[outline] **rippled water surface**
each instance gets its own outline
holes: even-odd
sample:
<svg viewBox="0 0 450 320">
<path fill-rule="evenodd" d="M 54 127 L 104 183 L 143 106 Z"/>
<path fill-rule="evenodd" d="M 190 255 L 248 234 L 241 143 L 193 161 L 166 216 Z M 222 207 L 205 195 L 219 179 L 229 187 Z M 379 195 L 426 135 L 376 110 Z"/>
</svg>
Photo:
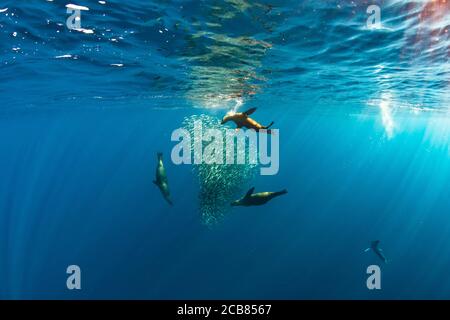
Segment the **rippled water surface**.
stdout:
<svg viewBox="0 0 450 320">
<path fill-rule="evenodd" d="M 65 1 L 4 1 L 0 32 L 1 40 L 2 88 L 11 98 L 21 93 L 21 99 L 14 99 L 1 109 L 43 103 L 57 105 L 72 100 L 73 104 L 99 103 L 96 99 L 121 104 L 137 104 L 152 107 L 176 108 L 181 106 L 207 108 L 224 107 L 224 101 L 240 98 L 260 104 L 269 99 L 292 103 L 303 109 L 314 103 L 332 109 L 343 103 L 362 104 L 388 93 L 400 105 L 410 108 L 447 110 L 449 66 L 448 1 L 380 1 L 382 25 L 379 29 L 367 30 L 367 1 L 249 1 L 241 0 L 219 1 L 108 1 L 103 4 L 93 0 L 82 3 L 91 10 L 82 12 L 81 22 L 84 29 L 93 30 L 92 34 L 67 30 Z M 39 93 L 42 89 L 46 91 L 45 101 Z"/>
</svg>

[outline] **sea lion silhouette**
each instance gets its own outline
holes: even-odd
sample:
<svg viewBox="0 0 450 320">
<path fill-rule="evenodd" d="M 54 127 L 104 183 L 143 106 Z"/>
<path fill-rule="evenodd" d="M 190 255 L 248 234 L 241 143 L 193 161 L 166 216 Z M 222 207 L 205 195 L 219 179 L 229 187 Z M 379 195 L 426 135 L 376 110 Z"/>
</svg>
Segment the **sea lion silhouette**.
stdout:
<svg viewBox="0 0 450 320">
<path fill-rule="evenodd" d="M 287 190 L 285 189 L 281 191 L 277 192 L 269 192 L 253 193 L 255 188 L 253 186 L 246 194 L 244 197 L 231 203 L 232 206 L 257 206 L 265 204 L 274 198 L 287 193 Z"/>
<path fill-rule="evenodd" d="M 163 163 L 163 155 L 160 151 L 159 153 L 158 151 L 157 156 L 158 161 L 156 171 L 156 178 L 153 182 L 160 190 L 163 196 L 167 202 L 171 205 L 173 204 L 170 197 L 170 194 L 166 172 Z"/>
<path fill-rule="evenodd" d="M 383 251 L 379 246 L 380 241 L 378 240 L 374 240 L 376 241 L 372 241 L 370 247 L 364 250 L 367 252 L 371 250 L 385 263 L 388 263 L 388 261 L 383 253 Z"/>
</svg>

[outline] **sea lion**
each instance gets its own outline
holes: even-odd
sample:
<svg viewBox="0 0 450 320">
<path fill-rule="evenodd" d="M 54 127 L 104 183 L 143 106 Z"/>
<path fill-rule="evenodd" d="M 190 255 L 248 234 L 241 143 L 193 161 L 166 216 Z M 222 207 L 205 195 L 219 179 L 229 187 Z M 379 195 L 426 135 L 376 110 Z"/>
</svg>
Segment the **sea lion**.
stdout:
<svg viewBox="0 0 450 320">
<path fill-rule="evenodd" d="M 241 113 L 230 113 L 224 116 L 222 120 L 221 124 L 224 124 L 229 121 L 233 121 L 236 125 L 238 130 L 243 127 L 245 127 L 249 129 L 253 129 L 257 132 L 262 129 L 267 129 L 271 127 L 274 123 L 273 120 L 268 126 L 264 126 L 260 124 L 248 116 L 255 112 L 257 108 L 253 108 Z M 270 130 L 268 130 L 267 133 L 270 134 Z"/>
<path fill-rule="evenodd" d="M 287 190 L 285 189 L 281 191 L 277 192 L 269 192 L 253 193 L 254 189 L 256 188 L 252 187 L 246 194 L 244 197 L 231 203 L 232 206 L 257 206 L 262 205 L 266 203 L 272 199 L 276 197 L 287 193 Z"/>
<path fill-rule="evenodd" d="M 379 246 L 380 241 L 378 240 L 374 240 L 376 241 L 372 241 L 370 247 L 365 250 L 365 252 L 367 252 L 371 250 L 385 263 L 387 263 L 388 262 L 384 254 L 383 255 L 383 251 Z"/>
<path fill-rule="evenodd" d="M 170 198 L 170 194 L 168 186 L 168 182 L 166 172 L 163 163 L 162 157 L 162 153 L 160 152 L 158 153 L 157 154 L 158 162 L 156 170 L 156 178 L 153 182 L 160 190 L 163 196 L 167 202 L 172 206 L 172 202 Z"/>
</svg>

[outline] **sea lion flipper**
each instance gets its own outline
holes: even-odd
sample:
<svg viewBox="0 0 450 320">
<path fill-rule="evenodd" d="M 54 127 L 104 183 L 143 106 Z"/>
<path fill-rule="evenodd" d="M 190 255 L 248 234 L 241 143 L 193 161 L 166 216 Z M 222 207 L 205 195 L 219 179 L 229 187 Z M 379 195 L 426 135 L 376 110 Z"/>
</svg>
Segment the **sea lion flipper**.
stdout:
<svg viewBox="0 0 450 320">
<path fill-rule="evenodd" d="M 274 123 L 274 121 L 273 121 L 267 126 L 263 128 L 265 129 L 269 129 Z"/>
<path fill-rule="evenodd" d="M 245 197 L 249 197 L 253 194 L 255 187 L 251 187 L 253 188 L 249 189 L 245 196 Z"/>
<path fill-rule="evenodd" d="M 257 108 L 255 107 L 252 108 L 244 112 L 243 113 L 247 116 L 248 116 L 252 114 L 256 111 Z"/>
</svg>

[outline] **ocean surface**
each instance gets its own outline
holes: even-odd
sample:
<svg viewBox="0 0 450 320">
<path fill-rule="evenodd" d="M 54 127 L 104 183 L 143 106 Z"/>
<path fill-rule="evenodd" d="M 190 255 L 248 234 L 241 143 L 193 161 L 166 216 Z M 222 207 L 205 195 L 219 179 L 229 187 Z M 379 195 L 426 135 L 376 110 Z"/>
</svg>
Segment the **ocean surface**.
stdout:
<svg viewBox="0 0 450 320">
<path fill-rule="evenodd" d="M 450 38 L 450 0 L 307 1 L 257 0 L 116 1 L 0 0 L 0 299 L 450 299 Z M 242 112 L 254 107 L 258 109 L 251 117 L 264 124 L 274 121 L 273 129 L 279 129 L 279 173 L 260 176 L 259 169 L 244 165 L 229 168 L 174 164 L 170 155 L 176 142 L 170 140 L 173 131 L 200 117 L 216 128 L 227 112 Z M 288 193 L 259 207 L 232 207 L 227 204 L 244 195 L 251 186 L 256 192 L 288 189 Z M 154 183 L 158 152 L 162 152 L 173 204 L 169 206 Z M 78 265 L 81 270 L 81 290 L 69 290 L 66 285 L 68 265 Z M 369 290 L 366 284 L 370 264 L 381 268 L 381 290 Z M 67 4 L 82 6 L 79 28 L 68 28 Z M 389 263 L 385 263 L 373 252 L 363 252 L 377 239 Z M 379 24 L 373 25 L 369 5 L 377 5 L 380 10 Z"/>
</svg>

